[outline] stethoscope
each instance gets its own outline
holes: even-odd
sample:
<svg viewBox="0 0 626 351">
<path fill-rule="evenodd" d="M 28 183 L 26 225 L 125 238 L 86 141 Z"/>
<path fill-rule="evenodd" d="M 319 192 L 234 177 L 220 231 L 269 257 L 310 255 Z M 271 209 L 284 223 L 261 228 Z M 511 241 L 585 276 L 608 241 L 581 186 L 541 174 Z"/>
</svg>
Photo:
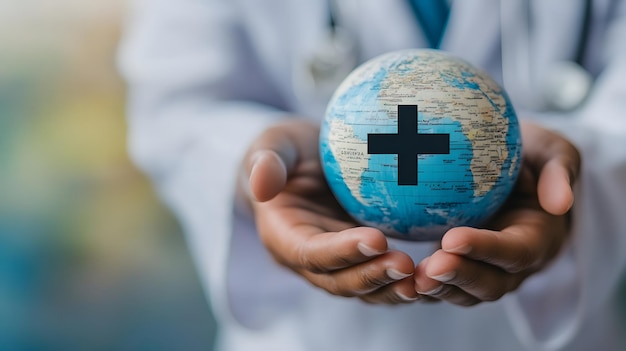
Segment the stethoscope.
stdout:
<svg viewBox="0 0 626 351">
<path fill-rule="evenodd" d="M 529 109 L 548 111 L 571 111 L 581 106 L 591 91 L 593 80 L 592 76 L 583 66 L 585 53 L 589 42 L 592 13 L 592 0 L 585 0 L 582 26 L 574 60 L 554 62 L 539 74 L 537 70 L 533 70 L 531 30 L 532 17 L 530 1 L 520 0 L 518 1 L 502 1 L 500 11 L 502 51 L 502 69 L 504 85 L 520 104 Z M 328 28 L 324 36 L 305 60 L 304 67 L 293 73 L 296 95 L 304 96 L 314 104 L 326 101 L 335 89 L 343 80 L 359 63 L 359 48 L 357 40 L 353 33 L 341 24 L 341 15 L 339 7 L 339 0 L 328 0 Z M 419 20 L 417 12 L 415 17 Z"/>
</svg>

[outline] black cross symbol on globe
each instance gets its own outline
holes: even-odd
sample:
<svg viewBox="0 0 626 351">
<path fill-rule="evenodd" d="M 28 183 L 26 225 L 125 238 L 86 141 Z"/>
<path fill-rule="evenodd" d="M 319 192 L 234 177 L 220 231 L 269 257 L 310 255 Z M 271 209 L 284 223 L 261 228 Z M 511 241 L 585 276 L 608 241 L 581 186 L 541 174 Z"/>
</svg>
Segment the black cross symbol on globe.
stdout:
<svg viewBox="0 0 626 351">
<path fill-rule="evenodd" d="M 398 130 L 397 134 L 388 134 L 372 133 L 368 134 L 368 154 L 398 154 L 398 185 L 418 185 L 418 155 L 423 154 L 450 154 L 450 134 L 427 134 L 417 133 L 418 121 L 418 105 L 398 105 Z"/>
</svg>

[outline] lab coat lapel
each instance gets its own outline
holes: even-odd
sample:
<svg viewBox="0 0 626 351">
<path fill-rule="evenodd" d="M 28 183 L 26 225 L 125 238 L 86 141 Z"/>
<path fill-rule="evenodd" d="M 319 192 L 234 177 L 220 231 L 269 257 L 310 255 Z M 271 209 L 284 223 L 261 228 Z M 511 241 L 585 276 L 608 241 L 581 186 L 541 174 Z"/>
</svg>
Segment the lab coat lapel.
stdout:
<svg viewBox="0 0 626 351">
<path fill-rule="evenodd" d="M 551 63 L 566 60 L 575 60 L 581 37 L 582 24 L 585 16 L 585 0 L 531 0 L 531 13 L 532 17 L 531 30 L 532 35 L 531 48 L 537 69 L 542 68 L 549 70 Z"/>
<path fill-rule="evenodd" d="M 255 45 L 254 49 L 258 54 L 263 66 L 268 70 L 280 86 L 285 89 L 291 85 L 291 75 L 294 63 L 303 61 L 310 53 L 328 28 L 326 24 L 329 16 L 326 1 L 307 1 L 273 0 L 267 1 L 245 0 L 238 0 L 242 18 L 241 23 L 245 24 L 246 34 L 251 36 L 250 43 Z"/>
<path fill-rule="evenodd" d="M 357 34 L 363 60 L 388 52 L 403 49 L 428 47 L 427 43 L 420 26 L 406 0 L 348 0 L 339 2 L 347 9 L 348 24 Z"/>
<path fill-rule="evenodd" d="M 499 44 L 500 37 L 499 24 L 500 19 L 499 6 L 499 1 L 495 0 L 461 0 L 454 1 L 451 7 L 450 15 L 441 45 L 441 49 L 445 50 L 462 57 L 471 63 L 483 68 L 492 63 L 495 49 L 499 52 L 500 45 Z"/>
</svg>

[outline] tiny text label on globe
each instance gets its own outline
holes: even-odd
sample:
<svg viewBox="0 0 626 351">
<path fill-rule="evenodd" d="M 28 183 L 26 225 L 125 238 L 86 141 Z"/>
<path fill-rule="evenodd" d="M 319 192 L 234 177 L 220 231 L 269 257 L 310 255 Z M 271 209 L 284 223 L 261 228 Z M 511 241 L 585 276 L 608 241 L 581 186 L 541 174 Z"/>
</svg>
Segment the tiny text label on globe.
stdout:
<svg viewBox="0 0 626 351">
<path fill-rule="evenodd" d="M 413 49 L 389 53 L 370 60 L 353 71 L 338 88 L 329 103 L 320 131 L 320 157 L 326 180 L 338 201 L 357 222 L 379 229 L 389 236 L 409 240 L 438 240 L 448 229 L 459 226 L 481 226 L 503 205 L 513 188 L 519 172 L 522 151 L 520 128 L 514 109 L 505 91 L 485 73 L 466 62 L 442 51 Z M 445 154 L 417 154 L 417 185 L 398 185 L 398 154 L 368 154 L 368 134 L 398 134 L 398 105 L 417 105 L 418 110 L 416 134 L 449 134 L 449 152 Z"/>
</svg>

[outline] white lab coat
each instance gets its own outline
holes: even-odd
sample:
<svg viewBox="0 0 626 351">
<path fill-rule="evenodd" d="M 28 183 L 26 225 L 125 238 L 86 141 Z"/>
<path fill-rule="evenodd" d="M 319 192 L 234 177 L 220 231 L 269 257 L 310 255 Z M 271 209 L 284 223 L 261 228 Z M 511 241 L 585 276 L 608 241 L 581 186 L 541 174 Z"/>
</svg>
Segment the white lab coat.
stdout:
<svg viewBox="0 0 626 351">
<path fill-rule="evenodd" d="M 295 97 L 292 74 L 308 55 L 326 29 L 328 14 L 325 1 L 283 0 L 146 0 L 137 2 L 121 49 L 121 68 L 129 83 L 130 152 L 135 161 L 151 176 L 166 203 L 175 211 L 188 235 L 189 246 L 221 327 L 218 344 L 220 350 L 519 350 L 626 350 L 626 309 L 617 291 L 626 259 L 626 1 L 595 0 L 586 63 L 597 79 L 585 107 L 571 114 L 532 113 L 517 106 L 520 118 L 534 118 L 568 136 L 579 148 L 583 157 L 583 169 L 577 192 L 572 239 L 550 267 L 528 279 L 517 291 L 494 303 L 485 303 L 470 309 L 445 304 L 415 304 L 395 308 L 367 305 L 356 299 L 334 297 L 311 286 L 273 262 L 257 238 L 252 221 L 245 215 L 232 210 L 238 164 L 250 141 L 271 123 L 294 114 L 320 119 L 323 107 Z M 357 36 L 363 59 L 401 48 L 424 47 L 426 42 L 405 0 L 344 0 L 344 22 Z M 498 0 L 466 0 L 454 2 L 442 47 L 491 73 L 496 80 L 502 80 Z M 539 65 L 574 56 L 584 0 L 531 0 L 534 17 L 533 51 Z M 432 251 L 432 244 L 391 243 L 411 254 L 417 262 Z"/>
</svg>

